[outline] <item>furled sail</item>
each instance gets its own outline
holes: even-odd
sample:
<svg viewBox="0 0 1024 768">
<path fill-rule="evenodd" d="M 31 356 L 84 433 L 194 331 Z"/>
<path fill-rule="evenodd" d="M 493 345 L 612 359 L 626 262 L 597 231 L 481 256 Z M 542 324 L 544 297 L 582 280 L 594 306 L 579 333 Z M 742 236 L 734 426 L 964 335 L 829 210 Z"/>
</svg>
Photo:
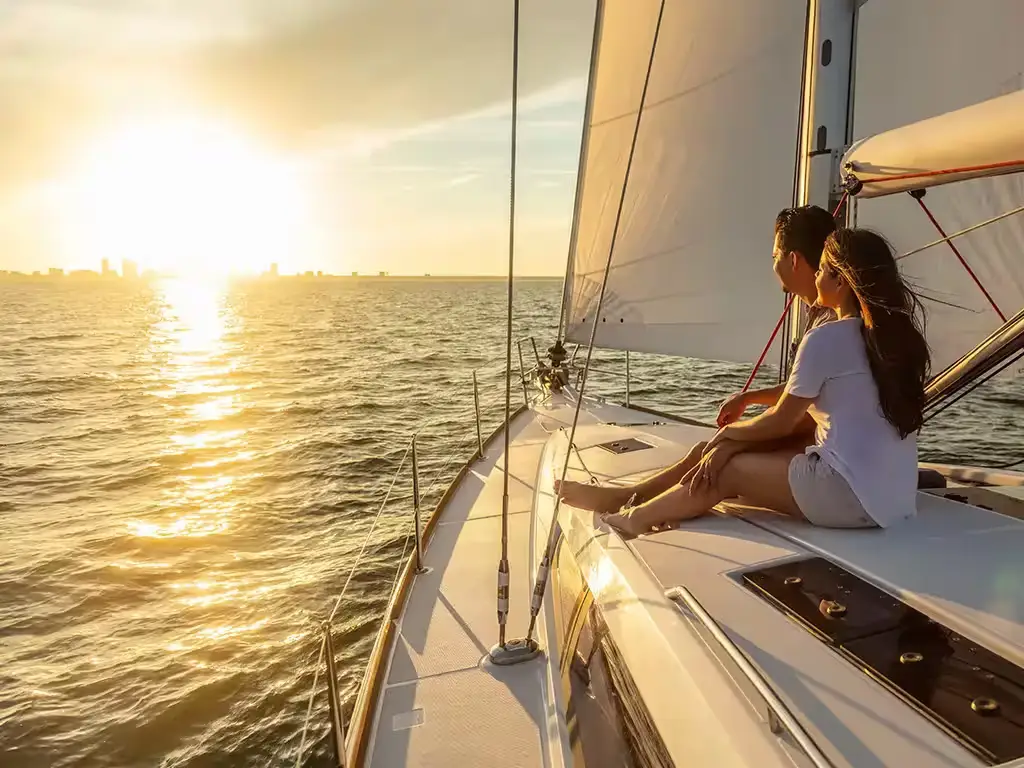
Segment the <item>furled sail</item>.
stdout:
<svg viewBox="0 0 1024 768">
<path fill-rule="evenodd" d="M 596 305 L 610 250 L 660 7 L 659 0 L 606 0 L 599 18 L 567 282 L 566 327 L 569 341 L 589 342 L 593 322 L 599 323 L 595 343 L 602 347 L 734 361 L 755 360 L 783 306 L 783 297 L 771 271 L 772 227 L 777 211 L 793 203 L 806 27 L 806 4 L 787 0 L 666 0 L 612 257 L 603 309 L 597 318 Z"/>
<path fill-rule="evenodd" d="M 1016 0 L 990 0 L 981 14 L 975 4 L 952 0 L 871 1 L 859 8 L 853 121 L 854 137 L 861 140 L 847 154 L 857 176 L 866 180 L 889 176 L 890 180 L 865 185 L 861 198 L 896 190 L 904 181 L 891 178 L 931 170 L 1006 164 L 990 171 L 1008 174 L 931 186 L 922 201 L 947 233 L 959 231 L 1024 205 L 1024 174 L 1016 173 L 1024 145 L 1024 47 L 1019 45 L 1019 30 L 1024 27 L 1024 4 Z M 900 265 L 922 295 L 927 313 L 927 333 L 936 374 L 964 355 L 1001 326 L 1024 306 L 1024 215 L 1011 216 L 954 240 L 984 292 L 945 243 L 904 258 Z M 898 253 L 910 253 L 940 236 L 920 204 L 906 192 L 857 201 L 856 224 L 878 230 L 891 240 Z M 924 179 L 902 189 L 930 186 Z M 974 171 L 959 178 L 983 175 Z"/>
<path fill-rule="evenodd" d="M 842 163 L 844 176 L 856 178 L 863 185 L 856 195 L 862 199 L 968 180 L 1024 171 L 1024 89 L 857 141 L 845 154 Z"/>
</svg>

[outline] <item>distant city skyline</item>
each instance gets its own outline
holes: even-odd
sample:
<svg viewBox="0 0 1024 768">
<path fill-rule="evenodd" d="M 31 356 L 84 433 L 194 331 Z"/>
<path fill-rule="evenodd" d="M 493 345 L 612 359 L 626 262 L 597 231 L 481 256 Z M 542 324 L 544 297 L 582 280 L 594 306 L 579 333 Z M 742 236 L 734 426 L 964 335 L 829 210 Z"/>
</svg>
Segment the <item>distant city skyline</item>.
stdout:
<svg viewBox="0 0 1024 768">
<path fill-rule="evenodd" d="M 191 277 L 180 272 L 163 272 L 152 269 L 139 270 L 139 265 L 131 259 L 122 259 L 120 272 L 110 265 L 110 259 L 102 258 L 97 269 L 84 268 L 67 270 L 60 267 L 50 267 L 31 271 L 0 269 L 0 279 L 45 278 L 49 279 L 72 278 L 94 278 L 98 280 L 150 281 L 155 279 Z M 487 274 L 437 274 L 428 272 L 411 274 L 395 273 L 385 270 L 363 273 L 356 271 L 338 274 L 321 270 L 301 270 L 289 273 L 281 273 L 277 263 L 270 263 L 266 269 L 258 273 L 229 273 L 221 277 L 265 280 L 297 278 L 318 279 L 385 278 L 431 278 L 440 280 L 459 278 L 501 278 L 501 275 Z M 517 275 L 517 278 L 533 279 L 531 278 L 554 279 L 555 275 Z"/>
</svg>

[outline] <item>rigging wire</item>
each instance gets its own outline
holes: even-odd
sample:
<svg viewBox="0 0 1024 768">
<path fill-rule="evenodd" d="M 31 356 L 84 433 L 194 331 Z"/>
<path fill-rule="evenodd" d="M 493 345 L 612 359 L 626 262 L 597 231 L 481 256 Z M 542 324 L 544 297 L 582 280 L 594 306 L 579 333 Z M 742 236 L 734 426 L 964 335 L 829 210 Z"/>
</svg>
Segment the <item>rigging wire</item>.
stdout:
<svg viewBox="0 0 1024 768">
<path fill-rule="evenodd" d="M 940 235 L 946 242 L 970 277 L 981 291 L 989 303 L 1005 325 L 1007 319 L 993 298 L 953 242 L 946 234 L 942 227 L 924 201 L 924 190 L 914 190 L 909 193 L 914 198 Z"/>
<path fill-rule="evenodd" d="M 504 649 L 508 609 L 510 581 L 508 555 L 510 422 L 511 404 L 513 313 L 513 292 L 515 233 L 516 166 L 518 108 L 519 24 L 519 0 L 513 0 L 513 38 L 510 161 L 510 184 L 506 332 L 506 359 L 504 429 L 504 456 L 503 487 L 501 521 L 501 555 L 498 566 L 497 609 L 499 632 L 498 645 Z"/>
<path fill-rule="evenodd" d="M 576 394 L 576 402 L 560 482 L 564 483 L 568 470 L 587 378 L 592 358 L 600 314 L 604 300 L 615 246 L 618 234 L 642 117 L 656 53 L 665 6 L 665 0 L 661 0 L 653 37 L 649 61 L 642 91 L 621 191 L 599 295 L 595 310 L 585 364 L 580 381 L 579 390 Z M 530 621 L 526 637 L 531 640 L 546 588 L 548 572 L 553 552 L 560 500 L 556 493 L 555 504 L 548 531 L 543 558 L 539 566 L 531 604 Z"/>
<path fill-rule="evenodd" d="M 358 567 L 361 562 L 370 539 L 379 521 L 400 473 L 411 450 L 411 441 L 402 458 L 379 508 L 361 546 L 360 550 L 329 616 L 328 623 L 332 622 Z"/>
<path fill-rule="evenodd" d="M 976 224 L 943 237 L 900 255 L 896 257 L 896 262 L 940 244 L 947 242 L 1019 213 L 1024 212 L 1024 205 L 1021 206 Z"/>
</svg>

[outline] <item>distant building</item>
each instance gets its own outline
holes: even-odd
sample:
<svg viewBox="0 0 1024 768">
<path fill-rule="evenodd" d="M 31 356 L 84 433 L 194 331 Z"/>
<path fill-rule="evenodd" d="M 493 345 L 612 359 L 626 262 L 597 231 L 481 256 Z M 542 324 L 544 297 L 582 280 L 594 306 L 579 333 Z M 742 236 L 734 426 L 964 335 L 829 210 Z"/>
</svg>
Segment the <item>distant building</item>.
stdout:
<svg viewBox="0 0 1024 768">
<path fill-rule="evenodd" d="M 112 276 L 114 272 L 110 269 L 108 257 L 101 260 L 101 275 L 105 277 Z"/>
<path fill-rule="evenodd" d="M 48 269 L 48 275 L 52 277 L 64 277 L 64 270 L 61 268 L 54 268 L 52 267 Z"/>
<path fill-rule="evenodd" d="M 271 263 L 269 271 L 269 275 L 276 278 L 279 274 L 279 268 L 277 263 Z"/>
<path fill-rule="evenodd" d="M 307 278 L 311 278 L 315 275 L 313 271 L 306 271 L 303 275 Z"/>
<path fill-rule="evenodd" d="M 137 262 L 129 259 L 122 259 L 122 278 L 134 280 L 138 278 L 139 275 Z"/>
<path fill-rule="evenodd" d="M 385 271 L 380 271 L 378 274 L 379 277 L 386 277 L 388 273 Z"/>
<path fill-rule="evenodd" d="M 357 277 L 359 276 L 359 272 L 357 271 L 353 271 L 351 274 L 352 277 Z"/>
<path fill-rule="evenodd" d="M 317 271 L 316 273 L 316 277 L 320 278 L 323 277 L 323 272 L 321 271 Z"/>
</svg>

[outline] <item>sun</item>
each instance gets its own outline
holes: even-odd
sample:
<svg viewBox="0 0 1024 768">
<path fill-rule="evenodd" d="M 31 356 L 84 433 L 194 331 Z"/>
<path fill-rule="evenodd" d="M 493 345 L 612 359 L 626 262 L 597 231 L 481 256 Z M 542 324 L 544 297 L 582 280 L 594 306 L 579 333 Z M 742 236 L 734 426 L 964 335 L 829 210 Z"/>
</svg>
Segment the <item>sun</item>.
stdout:
<svg viewBox="0 0 1024 768">
<path fill-rule="evenodd" d="M 68 175 L 61 230 L 67 262 L 93 266 L 106 257 L 114 264 L 128 258 L 147 268 L 183 275 L 207 276 L 260 271 L 277 262 L 283 270 L 299 256 L 308 230 L 308 207 L 302 178 L 294 165 L 265 150 L 243 132 L 227 124 L 191 116 L 159 116 L 128 121 L 88 144 Z"/>
</svg>

